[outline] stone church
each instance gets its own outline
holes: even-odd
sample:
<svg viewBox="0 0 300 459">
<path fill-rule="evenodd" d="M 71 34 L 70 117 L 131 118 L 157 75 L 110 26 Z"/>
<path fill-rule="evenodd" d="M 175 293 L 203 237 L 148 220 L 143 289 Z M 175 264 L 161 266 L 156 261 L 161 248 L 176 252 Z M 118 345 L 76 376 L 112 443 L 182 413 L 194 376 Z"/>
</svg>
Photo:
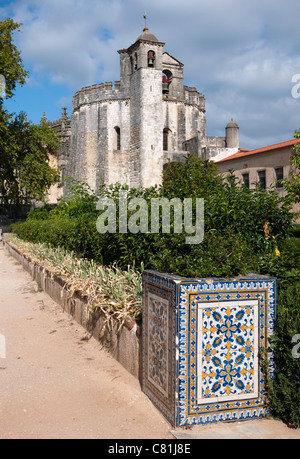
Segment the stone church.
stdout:
<svg viewBox="0 0 300 459">
<path fill-rule="evenodd" d="M 120 58 L 120 81 L 107 82 L 85 87 L 75 93 L 73 99 L 72 116 L 68 118 L 65 107 L 60 119 L 49 124 L 61 134 L 61 145 L 53 161 L 61 169 L 62 181 L 51 193 L 50 201 L 56 202 L 66 191 L 63 177 L 73 177 L 89 184 L 91 188 L 96 190 L 101 182 L 109 184 L 118 182 L 127 184 L 131 187 L 148 187 L 161 182 L 163 167 L 168 161 L 184 161 L 187 154 L 191 153 L 205 159 L 219 160 L 236 152 L 239 147 L 239 129 L 232 119 L 226 128 L 224 137 L 206 136 L 205 98 L 195 87 L 184 86 L 183 71 L 184 64 L 164 50 L 165 43 L 161 42 L 145 27 L 142 33 L 132 45 L 118 51 Z"/>
</svg>

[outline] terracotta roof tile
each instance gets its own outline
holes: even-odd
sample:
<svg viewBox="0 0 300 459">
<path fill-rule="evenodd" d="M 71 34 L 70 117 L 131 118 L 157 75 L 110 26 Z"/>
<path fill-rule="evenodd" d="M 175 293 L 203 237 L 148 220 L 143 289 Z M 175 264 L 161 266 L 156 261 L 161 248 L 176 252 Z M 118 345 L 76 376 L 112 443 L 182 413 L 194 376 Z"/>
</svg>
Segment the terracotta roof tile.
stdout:
<svg viewBox="0 0 300 459">
<path fill-rule="evenodd" d="M 292 140 L 276 144 L 262 148 L 254 150 L 248 150 L 240 148 L 238 152 L 231 155 L 230 156 L 220 160 L 221 161 L 216 161 L 216 163 L 224 162 L 229 160 L 246 157 L 251 155 L 274 150 L 286 147 L 291 146 L 297 143 L 300 143 L 300 139 L 294 139 Z"/>
</svg>

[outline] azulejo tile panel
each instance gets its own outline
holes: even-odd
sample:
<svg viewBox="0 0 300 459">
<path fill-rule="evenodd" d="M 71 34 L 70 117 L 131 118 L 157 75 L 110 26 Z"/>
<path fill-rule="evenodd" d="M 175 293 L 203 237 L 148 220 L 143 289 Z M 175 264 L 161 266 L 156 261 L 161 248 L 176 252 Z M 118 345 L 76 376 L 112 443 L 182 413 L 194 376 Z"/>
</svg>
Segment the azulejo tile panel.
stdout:
<svg viewBox="0 0 300 459">
<path fill-rule="evenodd" d="M 176 284 L 173 279 L 167 276 L 158 276 L 151 272 L 145 272 L 143 276 L 143 362 L 142 389 L 173 425 L 175 423 L 176 413 L 176 403 L 175 399 L 176 391 L 176 329 L 177 325 L 176 318 Z"/>
<path fill-rule="evenodd" d="M 168 335 L 169 313 L 169 301 L 152 293 L 148 293 L 148 316 L 147 347 L 149 351 L 148 360 L 148 376 L 149 380 L 157 389 L 159 391 L 167 397 L 168 395 L 168 381 L 169 377 L 168 368 L 169 367 L 168 362 L 169 358 L 168 345 L 169 339 Z"/>
<path fill-rule="evenodd" d="M 198 355 L 197 367 L 198 371 L 197 403 L 206 403 L 208 399 L 225 400 L 244 399 L 258 396 L 258 333 L 257 329 L 258 301 L 254 301 L 210 303 L 198 303 L 198 341 L 197 345 Z"/>
<path fill-rule="evenodd" d="M 144 303 L 143 320 L 143 390 L 174 426 L 180 426 L 222 421 L 245 420 L 264 416 L 266 412 L 266 398 L 264 384 L 264 377 L 259 365 L 259 352 L 261 348 L 267 349 L 269 337 L 274 332 L 276 313 L 276 279 L 252 275 L 248 277 L 231 280 L 225 279 L 187 279 L 146 270 L 143 276 Z M 274 372 L 272 356 L 269 352 L 268 356 L 270 373 Z"/>
</svg>

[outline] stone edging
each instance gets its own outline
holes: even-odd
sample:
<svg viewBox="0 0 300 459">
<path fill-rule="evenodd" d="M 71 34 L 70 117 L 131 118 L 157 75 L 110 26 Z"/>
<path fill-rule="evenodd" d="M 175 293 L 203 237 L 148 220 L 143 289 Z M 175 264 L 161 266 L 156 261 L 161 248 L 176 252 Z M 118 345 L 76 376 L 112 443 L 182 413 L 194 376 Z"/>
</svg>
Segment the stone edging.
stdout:
<svg viewBox="0 0 300 459">
<path fill-rule="evenodd" d="M 108 351 L 124 368 L 141 381 L 142 355 L 142 340 L 141 327 L 137 325 L 135 321 L 126 320 L 120 329 L 120 323 L 116 320 L 112 319 L 107 327 L 103 312 L 98 309 L 90 316 L 88 312 L 87 298 L 77 291 L 71 297 L 68 292 L 68 285 L 65 280 L 33 262 L 30 257 L 23 254 L 17 249 L 9 244 L 4 237 L 3 244 L 8 252 L 14 257 L 39 285 L 42 290 L 46 293 L 69 314 L 98 341 L 105 347 Z"/>
</svg>

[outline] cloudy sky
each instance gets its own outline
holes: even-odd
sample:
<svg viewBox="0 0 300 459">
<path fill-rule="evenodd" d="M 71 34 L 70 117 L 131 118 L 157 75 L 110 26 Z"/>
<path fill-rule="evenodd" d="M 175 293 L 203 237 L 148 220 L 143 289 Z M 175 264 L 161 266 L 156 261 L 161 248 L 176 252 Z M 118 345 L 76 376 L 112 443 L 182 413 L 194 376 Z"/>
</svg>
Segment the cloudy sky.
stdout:
<svg viewBox="0 0 300 459">
<path fill-rule="evenodd" d="M 70 115 L 73 94 L 83 86 L 119 79 L 119 56 L 116 50 L 129 47 L 140 34 L 144 26 L 143 14 L 147 12 L 149 29 L 161 41 L 166 42 L 164 49 L 183 63 L 185 84 L 195 87 L 206 96 L 207 135 L 225 136 L 225 126 L 233 116 L 240 128 L 240 146 L 246 148 L 257 148 L 292 139 L 295 130 L 300 128 L 300 98 L 293 97 L 292 92 L 298 74 L 300 79 L 300 0 L 288 0 L 279 3 L 272 0 L 63 0 L 0 0 L 0 15 L 3 20 L 8 16 L 23 24 L 21 33 L 15 35 L 15 41 L 22 54 L 25 67 L 30 73 L 27 84 L 16 91 L 14 99 L 7 104 L 8 109 L 15 112 L 24 110 L 32 122 L 39 122 L 44 110 L 49 121 L 61 116 L 61 107 L 66 106 Z M 297 96 L 299 90 L 295 86 L 293 94 Z"/>
</svg>

